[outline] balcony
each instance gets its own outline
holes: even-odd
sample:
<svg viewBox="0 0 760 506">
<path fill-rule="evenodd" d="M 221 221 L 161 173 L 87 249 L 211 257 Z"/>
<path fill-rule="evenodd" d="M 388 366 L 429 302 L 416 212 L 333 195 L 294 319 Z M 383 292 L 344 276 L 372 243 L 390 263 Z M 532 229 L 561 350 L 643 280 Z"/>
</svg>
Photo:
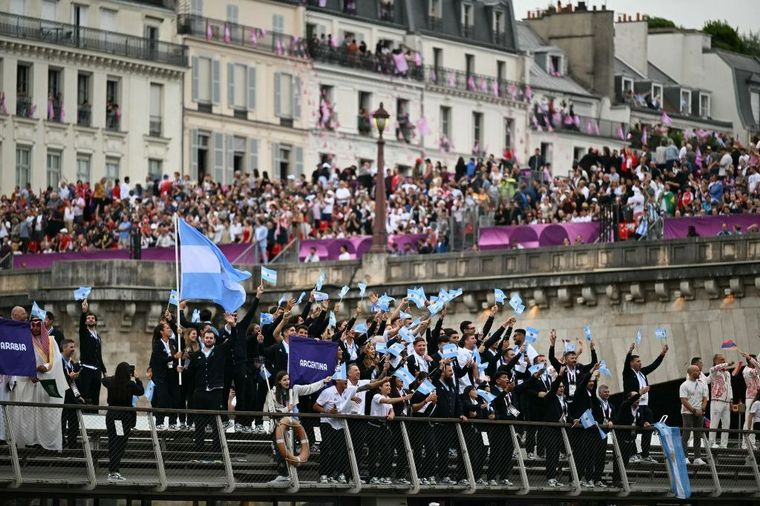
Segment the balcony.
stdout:
<svg viewBox="0 0 760 506">
<path fill-rule="evenodd" d="M 77 125 L 86 127 L 90 127 L 91 125 L 92 109 L 90 105 L 85 103 L 78 106 L 77 117 Z"/>
<path fill-rule="evenodd" d="M 151 115 L 149 121 L 149 136 L 154 137 L 162 137 L 162 116 Z"/>
<path fill-rule="evenodd" d="M 36 108 L 36 106 L 32 102 L 31 98 L 23 96 L 18 96 L 16 102 L 16 116 L 27 118 L 33 118 Z"/>
<path fill-rule="evenodd" d="M 178 15 L 178 33 L 202 37 L 211 42 L 218 42 L 250 49 L 260 50 L 272 53 L 278 56 L 286 56 L 296 58 L 309 58 L 306 42 L 300 37 L 270 31 L 240 24 L 193 15 Z"/>
<path fill-rule="evenodd" d="M 400 66 L 392 53 L 383 55 L 377 55 L 369 52 L 365 53 L 358 51 L 351 52 L 346 46 L 331 47 L 330 45 L 317 43 L 309 41 L 309 53 L 315 61 L 382 74 L 419 81 L 424 81 L 424 70 L 422 66 L 405 60 Z"/>
<path fill-rule="evenodd" d="M 391 22 L 395 22 L 395 11 L 394 2 L 391 0 L 381 0 L 379 9 L 380 19 L 384 21 Z"/>
<path fill-rule="evenodd" d="M 438 16 L 428 15 L 426 17 L 426 29 L 433 31 L 441 31 L 443 26 L 443 22 L 442 17 Z"/>
<path fill-rule="evenodd" d="M 106 111 L 106 129 L 110 131 L 120 131 L 120 122 L 121 114 L 118 107 L 112 107 Z"/>
<path fill-rule="evenodd" d="M 58 99 L 49 98 L 47 106 L 47 114 L 46 116 L 48 121 L 59 123 L 62 123 L 64 119 L 64 114 L 62 101 Z"/>
<path fill-rule="evenodd" d="M 103 30 L 96 29 L 6 13 L 0 13 L 0 36 L 4 36 L 50 44 L 57 46 L 89 50 L 121 57 L 143 60 L 147 62 L 187 67 L 187 59 L 185 46 Z"/>
<path fill-rule="evenodd" d="M 572 133 L 582 135 L 615 139 L 620 141 L 624 141 L 628 132 L 628 124 L 622 122 L 618 122 L 584 116 L 577 114 L 573 115 L 556 112 L 552 115 L 538 111 L 534 108 L 530 114 L 530 126 L 535 131 Z"/>
<path fill-rule="evenodd" d="M 425 66 L 425 80 L 435 86 L 482 96 L 490 96 L 494 98 L 509 99 L 516 102 L 530 102 L 532 92 L 529 86 L 521 83 L 497 78 L 497 77 L 460 71 L 443 67 Z"/>
<path fill-rule="evenodd" d="M 365 136 L 370 136 L 372 132 L 372 126 L 370 117 L 366 114 L 358 114 L 357 117 L 357 129 L 360 135 Z"/>
</svg>

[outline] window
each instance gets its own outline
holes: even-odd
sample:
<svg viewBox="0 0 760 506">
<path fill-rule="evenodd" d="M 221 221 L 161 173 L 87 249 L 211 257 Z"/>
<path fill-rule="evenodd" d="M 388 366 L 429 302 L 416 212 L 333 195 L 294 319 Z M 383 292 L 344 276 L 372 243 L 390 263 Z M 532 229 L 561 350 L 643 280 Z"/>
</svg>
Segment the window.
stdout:
<svg viewBox="0 0 760 506">
<path fill-rule="evenodd" d="M 474 55 L 469 54 L 465 54 L 465 65 L 467 77 L 471 76 L 475 71 L 475 59 Z"/>
<path fill-rule="evenodd" d="M 621 81 L 622 85 L 622 90 L 623 96 L 626 96 L 626 94 L 633 94 L 634 90 L 634 83 L 632 79 L 623 77 Z"/>
<path fill-rule="evenodd" d="M 248 95 L 247 91 L 248 87 L 248 67 L 244 65 L 228 63 L 228 100 L 229 106 L 235 110 L 240 110 L 244 111 L 248 109 Z"/>
<path fill-rule="evenodd" d="M 451 140 L 451 108 L 447 106 L 440 106 L 440 123 L 439 127 L 441 135 L 447 139 Z"/>
<path fill-rule="evenodd" d="M 682 114 L 691 114 L 691 100 L 692 98 L 691 91 L 682 89 L 680 92 L 680 107 L 679 109 Z"/>
<path fill-rule="evenodd" d="M 433 62 L 434 68 L 438 69 L 439 68 L 443 65 L 443 50 L 444 49 L 440 48 L 435 47 L 437 48 L 433 48 Z"/>
<path fill-rule="evenodd" d="M 479 112 L 473 112 L 472 115 L 473 131 L 472 129 L 473 141 L 473 151 L 477 147 L 479 152 L 482 141 L 482 130 L 483 114 Z"/>
<path fill-rule="evenodd" d="M 237 24 L 238 22 L 239 9 L 237 5 L 228 4 L 226 8 L 227 19 L 228 23 Z"/>
<path fill-rule="evenodd" d="M 356 4 L 357 0 L 343 0 L 342 5 L 343 3 L 343 12 L 347 14 L 356 14 L 357 12 Z"/>
<path fill-rule="evenodd" d="M 162 160 L 158 159 L 152 159 L 152 158 L 148 160 L 148 174 L 152 180 L 160 179 L 162 175 Z"/>
<path fill-rule="evenodd" d="M 504 118 L 504 149 L 513 149 L 514 127 L 514 118 Z"/>
<path fill-rule="evenodd" d="M 149 135 L 155 137 L 162 137 L 163 101 L 163 85 L 154 83 L 150 83 L 150 110 L 149 131 Z"/>
<path fill-rule="evenodd" d="M 113 32 L 117 31 L 117 11 L 111 9 L 101 8 L 100 11 L 100 24 L 99 28 L 101 30 L 101 40 L 106 43 L 111 40 L 110 35 Z"/>
<path fill-rule="evenodd" d="M 61 168 L 62 152 L 58 150 L 48 150 L 46 167 L 47 171 L 47 186 L 56 188 L 61 178 Z"/>
<path fill-rule="evenodd" d="M 10 5 L 10 13 L 14 15 L 25 15 L 25 0 L 11 0 Z"/>
<path fill-rule="evenodd" d="M 106 178 L 112 182 L 120 178 L 120 158 L 114 157 L 106 157 Z M 120 197 L 123 199 L 127 197 L 125 194 Z"/>
<path fill-rule="evenodd" d="M 16 185 L 23 188 L 30 182 L 30 171 L 31 147 L 19 145 L 16 149 Z"/>
<path fill-rule="evenodd" d="M 193 57 L 193 93 L 195 102 L 211 104 L 212 100 L 212 59 L 204 57 Z"/>
<path fill-rule="evenodd" d="M 42 4 L 41 15 L 42 19 L 49 21 L 55 21 L 56 19 L 57 0 L 43 0 Z"/>
<path fill-rule="evenodd" d="M 429 0 L 429 14 L 431 17 L 439 19 L 442 18 L 442 0 Z"/>
<path fill-rule="evenodd" d="M 272 30 L 273 32 L 282 34 L 285 33 L 284 26 L 284 16 L 278 14 L 274 14 L 272 20 Z"/>
<path fill-rule="evenodd" d="M 506 76 L 506 65 L 505 61 L 497 60 L 497 78 L 500 82 L 505 80 Z"/>
<path fill-rule="evenodd" d="M 62 122 L 61 111 L 63 98 L 62 89 L 62 70 L 49 67 L 48 72 L 48 94 L 47 115 L 47 119 L 51 121 Z"/>
<path fill-rule="evenodd" d="M 760 123 L 760 90 L 750 90 L 751 98 L 751 109 L 753 118 L 756 123 Z"/>
<path fill-rule="evenodd" d="M 504 34 L 504 13 L 499 10 L 495 10 L 493 14 L 493 28 L 494 42 L 499 43 L 503 40 Z"/>
<path fill-rule="evenodd" d="M 16 115 L 23 117 L 31 117 L 32 113 L 32 98 L 31 94 L 32 86 L 32 68 L 30 64 L 20 63 L 17 66 L 17 98 Z"/>
<path fill-rule="evenodd" d="M 394 21 L 394 0 L 380 0 L 379 5 L 380 19 L 387 21 Z"/>
<path fill-rule="evenodd" d="M 699 97 L 700 103 L 700 116 L 706 118 L 711 117 L 711 98 L 709 94 L 700 93 Z"/>
<path fill-rule="evenodd" d="M 472 5 L 463 2 L 462 7 L 462 18 L 463 36 L 469 36 L 473 23 Z"/>
<path fill-rule="evenodd" d="M 551 143 L 542 142 L 540 147 L 541 153 L 542 158 L 544 159 L 545 163 L 552 163 L 553 153 L 553 147 Z"/>
<path fill-rule="evenodd" d="M 120 129 L 120 119 L 121 117 L 119 92 L 120 86 L 119 80 L 115 79 L 108 79 L 106 83 L 106 129 L 117 131 Z"/>
<path fill-rule="evenodd" d="M 72 4 L 72 24 L 78 27 L 88 27 L 88 7 L 85 5 Z"/>
<path fill-rule="evenodd" d="M 574 146 L 573 151 L 573 160 L 577 162 L 577 161 L 581 160 L 583 156 L 587 153 L 587 149 L 583 147 Z"/>
<path fill-rule="evenodd" d="M 300 103 L 301 83 L 300 79 L 286 73 L 278 73 L 275 73 L 275 116 L 285 120 L 300 119 Z M 288 123 L 288 120 L 283 123 Z"/>
<path fill-rule="evenodd" d="M 190 13 L 191 15 L 198 16 L 202 16 L 203 14 L 203 0 L 191 0 Z"/>
<path fill-rule="evenodd" d="M 662 85 L 652 84 L 651 94 L 652 96 L 652 102 L 656 109 L 660 109 L 663 104 L 662 98 L 663 94 L 663 89 Z"/>
<path fill-rule="evenodd" d="M 562 72 L 562 60 L 561 56 L 557 55 L 550 55 L 549 60 L 549 67 L 548 71 L 550 75 L 556 76 L 560 76 Z"/>
<path fill-rule="evenodd" d="M 91 155 L 79 153 L 76 160 L 76 177 L 77 181 L 88 182 L 91 180 Z"/>
<path fill-rule="evenodd" d="M 360 91 L 358 95 L 358 107 L 359 105 L 357 120 L 357 129 L 361 135 L 370 135 L 372 128 L 371 116 L 370 115 L 372 111 L 372 94 L 369 92 Z"/>
<path fill-rule="evenodd" d="M 91 98 L 91 92 L 90 87 L 92 78 L 90 74 L 82 73 L 78 73 L 77 90 L 77 108 L 78 113 L 77 120 L 77 124 L 81 126 L 91 126 L 91 116 L 92 110 L 90 98 Z"/>
</svg>

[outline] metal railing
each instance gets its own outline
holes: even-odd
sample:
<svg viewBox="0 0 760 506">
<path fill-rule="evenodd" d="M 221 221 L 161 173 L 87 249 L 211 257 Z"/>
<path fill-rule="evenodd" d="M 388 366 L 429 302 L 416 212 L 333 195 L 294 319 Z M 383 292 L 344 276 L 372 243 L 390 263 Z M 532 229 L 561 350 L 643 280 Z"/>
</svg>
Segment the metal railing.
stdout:
<svg viewBox="0 0 760 506">
<path fill-rule="evenodd" d="M 5 13 L 0 13 L 0 35 L 52 44 L 59 46 L 91 50 L 117 56 L 138 59 L 151 62 L 179 66 L 187 66 L 186 46 L 104 30 L 90 28 L 36 18 Z"/>
<path fill-rule="evenodd" d="M 530 125 L 533 130 L 553 132 L 572 132 L 597 137 L 614 138 L 622 142 L 625 139 L 628 132 L 628 124 L 624 122 L 619 122 L 585 116 L 577 114 L 572 115 L 559 113 L 559 112 L 552 114 L 540 112 L 536 113 L 535 108 L 530 113 Z"/>
<path fill-rule="evenodd" d="M 292 431 L 281 434 L 287 449 L 297 455 L 308 438 L 309 456 L 296 467 L 285 462 L 273 450 L 272 430 L 286 415 L 274 413 L 132 408 L 101 408 L 78 405 L 23 404 L 3 401 L 0 406 L 7 445 L 0 446 L 0 487 L 36 493 L 41 485 L 62 485 L 62 492 L 83 495 L 96 489 L 155 492 L 195 489 L 211 496 L 250 494 L 252 489 L 266 489 L 271 496 L 300 493 L 314 495 L 395 493 L 409 495 L 443 492 L 462 496 L 513 495 L 549 496 L 615 496 L 672 498 L 675 482 L 670 465 L 675 454 L 663 454 L 659 435 L 650 428 L 620 426 L 588 429 L 557 423 L 398 417 L 392 420 L 377 417 L 297 414 L 306 438 L 293 444 Z M 760 492 L 754 431 L 692 429 L 684 437 L 685 464 L 692 497 L 744 497 Z M 40 448 L 25 422 L 32 419 L 59 428 L 63 417 L 63 451 L 55 452 L 56 441 L 48 441 L 48 449 Z M 707 435 L 720 432 L 722 447 L 712 447 Z M 177 426 L 174 431 L 158 428 L 166 421 Z"/>
<path fill-rule="evenodd" d="M 400 71 L 391 53 L 386 54 L 364 53 L 359 51 L 351 52 L 344 44 L 333 47 L 328 44 L 309 41 L 308 47 L 310 56 L 316 61 L 382 74 L 418 81 L 424 81 L 423 67 L 410 62 L 406 71 Z"/>
<path fill-rule="evenodd" d="M 220 42 L 252 49 L 267 51 L 282 56 L 288 56 L 298 58 L 308 58 L 307 43 L 299 37 L 226 21 L 208 18 L 199 15 L 179 14 L 177 20 L 178 33 L 203 37 L 209 41 Z"/>
<path fill-rule="evenodd" d="M 0 260 L 0 270 L 12 270 L 13 266 L 13 254 L 14 253 L 10 252 L 3 256 Z"/>
<path fill-rule="evenodd" d="M 469 93 L 479 95 L 510 99 L 514 101 L 523 102 L 531 101 L 532 93 L 530 87 L 522 83 L 503 79 L 493 76 L 462 71 L 438 66 L 425 66 L 425 77 L 426 81 L 436 86 Z"/>
<path fill-rule="evenodd" d="M 150 115 L 149 122 L 149 136 L 156 137 L 161 137 L 162 133 L 162 117 L 155 115 Z"/>
</svg>

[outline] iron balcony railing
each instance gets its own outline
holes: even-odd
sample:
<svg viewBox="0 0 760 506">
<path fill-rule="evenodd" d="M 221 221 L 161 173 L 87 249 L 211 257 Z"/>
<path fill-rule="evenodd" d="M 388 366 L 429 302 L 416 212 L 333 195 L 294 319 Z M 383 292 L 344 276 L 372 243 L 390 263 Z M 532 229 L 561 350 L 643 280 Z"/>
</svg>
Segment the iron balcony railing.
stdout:
<svg viewBox="0 0 760 506">
<path fill-rule="evenodd" d="M 532 91 L 529 85 L 504 79 L 498 77 L 457 70 L 438 66 L 425 66 L 425 81 L 434 85 L 452 90 L 507 99 L 519 102 L 529 102 L 532 96 Z"/>
<path fill-rule="evenodd" d="M 157 63 L 178 66 L 187 66 L 187 58 L 185 46 L 143 37 L 139 37 L 116 32 L 85 27 L 25 16 L 4 13 L 0 13 L 0 36 L 5 36 L 51 44 L 58 46 L 89 50 L 113 55 L 113 56 L 137 59 Z"/>
<path fill-rule="evenodd" d="M 178 33 L 202 37 L 209 41 L 219 42 L 246 48 L 261 50 L 276 54 L 280 56 L 287 56 L 297 58 L 308 58 L 307 43 L 300 37 L 216 19 L 212 19 L 197 15 L 181 14 L 178 18 Z"/>
<path fill-rule="evenodd" d="M 541 111 L 537 111 L 534 106 L 530 113 L 530 124 L 532 129 L 538 131 L 577 133 L 597 137 L 613 138 L 621 141 L 625 140 L 628 133 L 629 126 L 627 123 L 595 118 L 576 114 L 563 113 L 558 111 L 550 114 Z"/>
<path fill-rule="evenodd" d="M 23 493 L 39 491 L 40 485 L 61 486 L 62 492 L 82 496 L 108 491 L 166 493 L 194 491 L 213 497 L 247 496 L 260 489 L 270 496 L 301 494 L 317 496 L 399 494 L 411 496 L 441 494 L 466 497 L 517 496 L 564 498 L 624 497 L 646 501 L 673 499 L 673 492 L 690 488 L 692 500 L 713 498 L 746 500 L 760 491 L 755 432 L 696 428 L 685 434 L 683 461 L 674 463 L 678 450 L 667 451 L 658 433 L 649 428 L 626 426 L 583 427 L 557 423 L 416 417 L 397 417 L 392 420 L 378 417 L 330 415 L 272 413 L 105 407 L 74 405 L 25 404 L 0 401 L 0 415 L 7 444 L 0 446 L 0 487 Z M 60 429 L 64 420 L 63 451 L 40 448 L 25 422 L 30 419 Z M 637 457 L 638 438 L 652 436 L 651 447 Z M 273 452 L 273 439 L 288 451 L 288 463 Z M 294 441 L 292 425 L 295 421 L 304 429 Z M 161 430 L 157 427 L 168 420 L 176 429 Z M 273 438 L 272 429 L 278 426 L 277 437 Z M 108 476 L 118 470 L 120 477 Z M 300 451 L 308 443 L 309 451 Z"/>
</svg>

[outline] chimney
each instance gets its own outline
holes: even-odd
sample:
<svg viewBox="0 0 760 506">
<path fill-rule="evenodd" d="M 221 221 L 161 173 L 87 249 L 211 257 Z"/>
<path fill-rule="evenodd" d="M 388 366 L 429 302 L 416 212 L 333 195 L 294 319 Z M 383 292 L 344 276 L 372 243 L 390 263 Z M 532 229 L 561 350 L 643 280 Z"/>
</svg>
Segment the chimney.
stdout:
<svg viewBox="0 0 760 506">
<path fill-rule="evenodd" d="M 586 1 L 579 1 L 577 7 L 576 11 L 587 11 Z"/>
<path fill-rule="evenodd" d="M 593 5 L 593 11 L 596 12 L 597 10 L 597 6 L 595 5 Z"/>
<path fill-rule="evenodd" d="M 637 12 L 636 17 L 636 21 L 641 21 L 641 17 L 640 13 Z"/>
</svg>

